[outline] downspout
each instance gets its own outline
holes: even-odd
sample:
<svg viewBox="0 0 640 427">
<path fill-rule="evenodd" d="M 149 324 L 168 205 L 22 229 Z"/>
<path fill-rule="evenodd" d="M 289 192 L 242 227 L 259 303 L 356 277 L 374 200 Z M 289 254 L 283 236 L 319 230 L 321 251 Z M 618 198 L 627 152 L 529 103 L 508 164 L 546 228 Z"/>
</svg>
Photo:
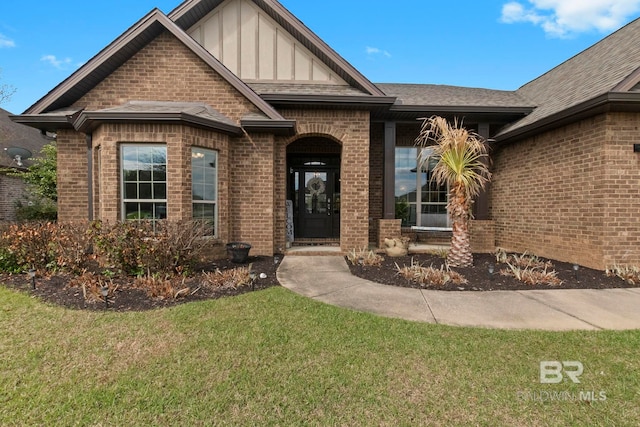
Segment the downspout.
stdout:
<svg viewBox="0 0 640 427">
<path fill-rule="evenodd" d="M 92 222 L 94 218 L 93 211 L 93 164 L 92 141 L 92 133 L 86 134 L 87 153 L 88 183 L 88 220 Z"/>
</svg>

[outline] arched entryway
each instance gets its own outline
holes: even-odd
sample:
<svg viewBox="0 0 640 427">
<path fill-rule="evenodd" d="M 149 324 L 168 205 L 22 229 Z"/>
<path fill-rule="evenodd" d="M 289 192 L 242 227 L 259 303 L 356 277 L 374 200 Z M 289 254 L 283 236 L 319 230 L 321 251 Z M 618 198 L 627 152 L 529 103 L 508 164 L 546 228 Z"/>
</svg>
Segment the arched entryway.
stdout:
<svg viewBox="0 0 640 427">
<path fill-rule="evenodd" d="M 341 145 L 328 138 L 318 137 L 306 137 L 297 140 L 287 146 L 287 168 L 288 172 L 287 189 L 287 198 L 292 204 L 291 220 L 293 225 L 293 244 L 323 244 L 340 243 L 341 178 L 340 180 Z"/>
</svg>

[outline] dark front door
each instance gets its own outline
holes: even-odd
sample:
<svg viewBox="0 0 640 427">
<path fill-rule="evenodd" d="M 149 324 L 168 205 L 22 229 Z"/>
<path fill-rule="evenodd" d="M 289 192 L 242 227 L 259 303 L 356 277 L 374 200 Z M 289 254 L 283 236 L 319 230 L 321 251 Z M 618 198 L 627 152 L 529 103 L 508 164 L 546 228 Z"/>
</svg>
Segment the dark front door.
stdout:
<svg viewBox="0 0 640 427">
<path fill-rule="evenodd" d="M 340 221 L 340 188 L 339 169 L 325 166 L 294 168 L 293 178 L 295 190 L 294 211 L 294 233 L 296 238 L 322 238 L 331 239 L 339 237 Z"/>
</svg>

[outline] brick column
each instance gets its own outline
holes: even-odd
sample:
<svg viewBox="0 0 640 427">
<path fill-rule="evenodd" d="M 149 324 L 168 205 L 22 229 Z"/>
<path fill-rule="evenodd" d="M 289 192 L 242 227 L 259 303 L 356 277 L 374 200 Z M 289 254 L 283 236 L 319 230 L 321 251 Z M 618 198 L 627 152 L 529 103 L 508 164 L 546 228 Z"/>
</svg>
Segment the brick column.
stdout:
<svg viewBox="0 0 640 427">
<path fill-rule="evenodd" d="M 401 238 L 402 236 L 401 227 L 402 219 L 381 219 L 377 221 L 378 231 L 378 248 L 384 248 L 384 240 L 386 239 Z"/>
</svg>

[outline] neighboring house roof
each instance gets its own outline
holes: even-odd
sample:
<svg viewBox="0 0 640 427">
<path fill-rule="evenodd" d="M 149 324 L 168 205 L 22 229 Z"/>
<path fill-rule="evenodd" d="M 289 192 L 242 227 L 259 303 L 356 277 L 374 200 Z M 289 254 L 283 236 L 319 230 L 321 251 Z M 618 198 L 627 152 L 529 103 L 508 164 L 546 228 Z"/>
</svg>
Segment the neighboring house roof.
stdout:
<svg viewBox="0 0 640 427">
<path fill-rule="evenodd" d="M 13 122 L 10 118 L 10 113 L 0 107 L 0 167 L 19 167 L 14 159 L 8 155 L 5 149 L 13 147 L 26 149 L 32 153 L 32 157 L 38 157 L 44 145 L 48 144 L 53 139 L 43 136 L 39 130 Z M 23 167 L 28 167 L 30 164 L 29 160 L 22 159 Z"/>
<path fill-rule="evenodd" d="M 248 0 L 254 3 L 263 10 L 273 19 L 315 55 L 319 58 L 343 79 L 351 85 L 372 96 L 385 96 L 385 94 L 341 56 L 276 0 Z M 169 13 L 168 17 L 184 30 L 188 29 L 225 1 L 226 0 L 187 0 Z"/>
<path fill-rule="evenodd" d="M 640 19 L 637 19 L 594 45 L 517 90 L 518 95 L 528 100 L 537 107 L 531 114 L 502 130 L 498 137 L 502 139 L 524 133 L 528 130 L 563 119 L 567 114 L 576 118 L 583 110 L 596 108 L 612 103 L 638 104 L 636 108 L 640 106 L 640 93 L 628 93 L 640 80 Z"/>
<path fill-rule="evenodd" d="M 152 40 L 164 31 L 168 31 L 192 51 L 256 106 L 267 117 L 275 122 L 286 121 L 275 109 L 262 99 L 242 81 L 159 10 L 156 8 L 135 24 L 113 42 L 35 104 L 26 110 L 24 116 L 17 116 L 15 120 L 36 125 L 34 116 L 70 106 L 88 92 L 110 74 L 144 47 Z M 65 119 L 60 116 L 60 123 Z"/>
</svg>

